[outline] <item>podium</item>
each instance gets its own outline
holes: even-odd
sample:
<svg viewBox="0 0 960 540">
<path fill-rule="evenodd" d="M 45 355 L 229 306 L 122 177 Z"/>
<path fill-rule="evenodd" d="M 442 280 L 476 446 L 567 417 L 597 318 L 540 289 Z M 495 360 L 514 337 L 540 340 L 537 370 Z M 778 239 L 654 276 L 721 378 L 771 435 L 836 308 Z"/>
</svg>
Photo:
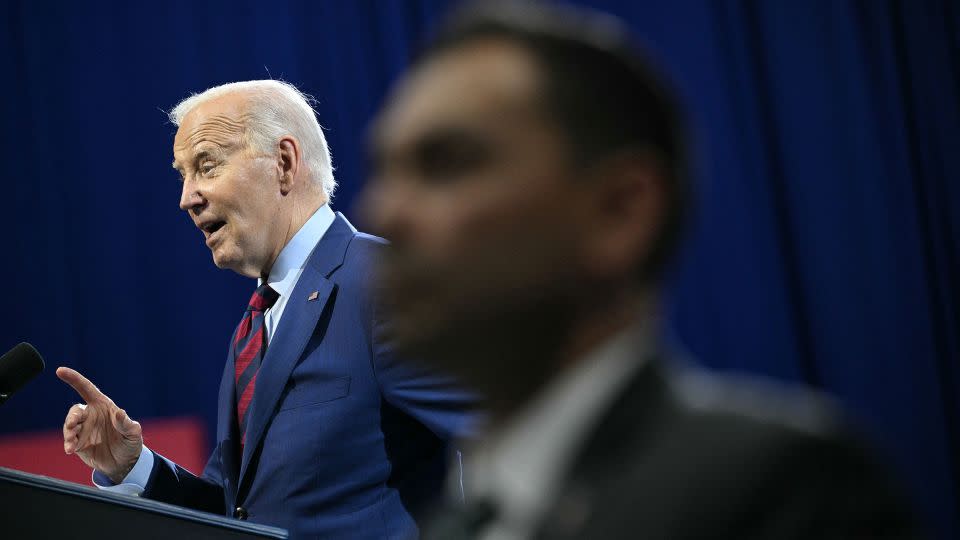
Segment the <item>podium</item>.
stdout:
<svg viewBox="0 0 960 540">
<path fill-rule="evenodd" d="M 0 506 L 3 518 L 0 522 L 0 538 L 8 539 L 61 538 L 73 540 L 101 540 L 110 538 L 204 540 L 287 539 L 287 530 L 248 523 L 137 497 L 117 494 L 54 479 L 0 467 Z"/>
</svg>

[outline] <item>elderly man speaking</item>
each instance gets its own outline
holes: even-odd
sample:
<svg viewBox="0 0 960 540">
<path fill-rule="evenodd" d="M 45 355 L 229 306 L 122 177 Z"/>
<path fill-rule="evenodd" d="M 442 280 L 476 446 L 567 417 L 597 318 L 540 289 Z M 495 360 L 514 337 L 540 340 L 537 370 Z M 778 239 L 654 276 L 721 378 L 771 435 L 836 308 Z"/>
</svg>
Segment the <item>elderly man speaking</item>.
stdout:
<svg viewBox="0 0 960 540">
<path fill-rule="evenodd" d="M 361 233 L 328 205 L 335 186 L 328 149 L 321 129 L 304 95 L 287 83 L 269 80 L 226 84 L 185 99 L 172 110 L 170 118 L 179 128 L 174 139 L 174 167 L 183 178 L 180 205 L 200 230 L 217 266 L 259 280 L 230 342 L 220 389 L 216 446 L 200 478 L 144 446 L 141 426 L 77 371 L 62 367 L 56 373 L 85 400 L 69 409 L 63 428 L 65 453 L 75 453 L 94 470 L 94 483 L 104 488 L 289 529 L 292 538 L 309 537 L 363 539 L 409 538 L 418 535 L 413 513 L 440 486 L 447 441 L 468 429 L 470 401 L 443 376 L 394 359 L 371 292 L 370 269 L 384 246 L 383 240 Z"/>
</svg>

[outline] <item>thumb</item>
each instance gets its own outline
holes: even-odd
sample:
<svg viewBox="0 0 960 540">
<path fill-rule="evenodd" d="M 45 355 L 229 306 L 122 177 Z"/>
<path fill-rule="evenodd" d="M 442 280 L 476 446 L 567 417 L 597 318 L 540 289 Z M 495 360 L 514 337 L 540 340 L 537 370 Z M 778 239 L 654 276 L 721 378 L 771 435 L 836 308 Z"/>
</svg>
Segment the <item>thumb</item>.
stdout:
<svg viewBox="0 0 960 540">
<path fill-rule="evenodd" d="M 122 435 L 126 438 L 131 439 L 139 438 L 142 432 L 140 424 L 129 417 L 124 409 L 118 409 L 114 413 L 111 418 L 114 428 Z"/>
</svg>

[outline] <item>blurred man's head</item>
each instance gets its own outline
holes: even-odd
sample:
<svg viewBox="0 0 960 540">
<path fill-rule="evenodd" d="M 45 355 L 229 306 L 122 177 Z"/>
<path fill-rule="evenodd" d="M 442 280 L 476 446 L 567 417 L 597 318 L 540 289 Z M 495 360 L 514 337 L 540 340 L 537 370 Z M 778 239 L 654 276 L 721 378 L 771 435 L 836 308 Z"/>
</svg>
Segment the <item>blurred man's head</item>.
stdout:
<svg viewBox="0 0 960 540">
<path fill-rule="evenodd" d="M 174 142 L 174 165 L 183 179 L 180 206 L 202 231 L 216 265 L 253 277 L 266 276 L 283 247 L 317 208 L 329 200 L 336 185 L 332 173 L 331 160 L 324 136 L 306 96 L 290 85 L 281 81 L 264 80 L 225 84 L 185 99 L 170 112 L 170 120 L 179 127 Z"/>
<path fill-rule="evenodd" d="M 383 271 L 397 343 L 403 349 L 444 363 L 496 398 L 507 402 L 539 385 L 561 366 L 616 329 L 657 281 L 676 244 L 687 196 L 683 154 L 675 105 L 650 70 L 628 47 L 620 30 L 610 20 L 580 13 L 576 21 L 567 13 L 528 6 L 485 14 L 472 11 L 454 20 L 401 83 L 373 129 L 372 146 L 374 172 L 366 198 L 368 215 L 374 227 L 395 244 Z"/>
</svg>

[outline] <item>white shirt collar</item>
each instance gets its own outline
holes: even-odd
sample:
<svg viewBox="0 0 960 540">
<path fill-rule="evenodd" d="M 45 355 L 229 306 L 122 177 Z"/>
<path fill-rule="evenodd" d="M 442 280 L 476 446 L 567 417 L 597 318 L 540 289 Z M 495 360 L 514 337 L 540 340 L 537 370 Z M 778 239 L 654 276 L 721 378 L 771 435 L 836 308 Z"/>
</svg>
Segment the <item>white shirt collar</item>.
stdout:
<svg viewBox="0 0 960 540">
<path fill-rule="evenodd" d="M 646 318 L 616 335 L 548 384 L 529 404 L 506 424 L 495 430 L 466 462 L 467 498 L 490 497 L 497 501 L 501 515 L 482 538 L 522 538 L 531 533 L 536 521 L 552 500 L 559 483 L 569 468 L 589 430 L 640 367 L 653 348 L 653 320 Z"/>
<path fill-rule="evenodd" d="M 328 204 L 324 204 L 308 219 L 300 229 L 287 243 L 278 256 L 267 279 L 267 283 L 282 297 L 287 297 L 292 291 L 312 251 L 334 221 L 335 214 Z M 257 284 L 262 284 L 262 278 Z"/>
</svg>

